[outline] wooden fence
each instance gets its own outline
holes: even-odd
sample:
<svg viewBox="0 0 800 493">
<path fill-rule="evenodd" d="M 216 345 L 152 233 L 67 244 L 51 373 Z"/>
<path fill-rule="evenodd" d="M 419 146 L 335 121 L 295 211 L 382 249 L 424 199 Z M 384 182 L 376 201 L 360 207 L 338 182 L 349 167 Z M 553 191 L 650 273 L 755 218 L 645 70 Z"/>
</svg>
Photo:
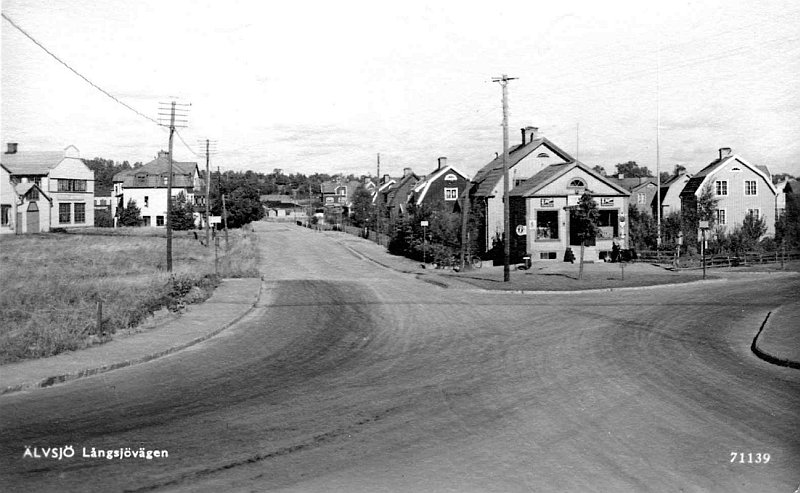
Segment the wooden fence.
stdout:
<svg viewBox="0 0 800 493">
<path fill-rule="evenodd" d="M 800 260 L 800 251 L 790 252 L 749 252 L 738 254 L 719 254 L 706 256 L 706 268 L 723 267 L 750 266 L 754 265 L 782 263 L 795 260 Z M 636 262 L 642 262 L 675 266 L 676 258 L 674 251 L 638 251 Z M 702 267 L 702 257 L 695 255 L 690 256 L 682 255 L 677 260 L 677 268 L 697 268 Z"/>
</svg>

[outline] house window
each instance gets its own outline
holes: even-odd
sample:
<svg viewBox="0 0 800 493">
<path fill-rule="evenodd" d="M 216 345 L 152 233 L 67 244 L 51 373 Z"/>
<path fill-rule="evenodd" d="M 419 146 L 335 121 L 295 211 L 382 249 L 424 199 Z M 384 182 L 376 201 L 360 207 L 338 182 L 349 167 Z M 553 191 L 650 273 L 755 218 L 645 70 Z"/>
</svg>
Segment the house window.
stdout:
<svg viewBox="0 0 800 493">
<path fill-rule="evenodd" d="M 148 207 L 149 205 L 149 196 L 144 196 L 144 207 Z"/>
<path fill-rule="evenodd" d="M 326 197 L 326 200 L 325 198 L 326 203 L 332 203 L 334 202 L 334 198 L 332 197 Z"/>
<path fill-rule="evenodd" d="M 145 185 L 146 183 L 146 175 L 142 173 L 136 175 L 136 184 L 139 185 Z"/>
<path fill-rule="evenodd" d="M 151 225 L 151 216 L 142 216 L 143 226 L 148 227 Z"/>
<path fill-rule="evenodd" d="M 59 224 L 69 224 L 71 221 L 71 203 L 59 203 Z"/>
<path fill-rule="evenodd" d="M 753 196 L 757 195 L 757 188 L 756 181 L 754 180 L 745 180 L 745 195 L 748 196 Z"/>
<path fill-rule="evenodd" d="M 338 202 L 342 204 L 344 204 L 346 200 L 346 198 L 342 196 L 340 198 L 339 196 Z"/>
<path fill-rule="evenodd" d="M 719 180 L 715 181 L 715 192 L 717 196 L 727 196 L 728 194 L 728 184 L 727 180 Z"/>
<path fill-rule="evenodd" d="M 760 217 L 760 209 L 748 209 L 747 212 L 748 215 L 752 215 L 755 220 L 758 220 Z"/>
<path fill-rule="evenodd" d="M 715 214 L 716 212 L 716 221 L 718 225 L 725 225 L 726 223 L 726 210 L 724 209 L 716 209 Z"/>
<path fill-rule="evenodd" d="M 74 206 L 75 223 L 80 224 L 85 223 L 85 203 L 75 203 Z"/>
<path fill-rule="evenodd" d="M 637 195 L 637 203 L 640 204 L 646 204 L 646 194 L 642 192 L 639 192 Z"/>
<path fill-rule="evenodd" d="M 38 189 L 34 188 L 33 188 L 28 192 L 27 196 L 29 201 L 35 201 L 39 200 L 39 194 Z"/>
<path fill-rule="evenodd" d="M 58 187 L 58 192 L 85 192 L 87 188 L 87 180 L 67 179 L 57 179 Z"/>
<path fill-rule="evenodd" d="M 456 175 L 451 173 L 451 174 L 446 175 L 444 179 L 446 181 L 457 181 L 457 177 Z"/>
<path fill-rule="evenodd" d="M 445 188 L 444 191 L 444 197 L 446 201 L 448 201 L 457 200 L 458 196 L 458 189 L 456 188 Z"/>
<path fill-rule="evenodd" d="M 536 213 L 537 222 L 536 233 L 536 240 L 557 240 L 559 237 L 558 211 L 538 210 Z"/>
<path fill-rule="evenodd" d="M 571 181 L 568 186 L 574 188 L 585 188 L 585 185 L 586 186 L 584 181 L 578 178 L 572 180 Z"/>
<path fill-rule="evenodd" d="M 165 186 L 169 185 L 168 184 L 168 180 L 169 176 L 167 175 L 163 176 L 162 177 L 162 184 Z"/>
<path fill-rule="evenodd" d="M 164 217 L 163 215 L 159 215 L 157 216 L 156 217 L 156 225 L 159 226 L 164 226 Z"/>
<path fill-rule="evenodd" d="M 11 205 L 4 204 L 0 206 L 0 225 L 4 226 L 8 226 L 10 223 L 10 219 Z"/>
</svg>

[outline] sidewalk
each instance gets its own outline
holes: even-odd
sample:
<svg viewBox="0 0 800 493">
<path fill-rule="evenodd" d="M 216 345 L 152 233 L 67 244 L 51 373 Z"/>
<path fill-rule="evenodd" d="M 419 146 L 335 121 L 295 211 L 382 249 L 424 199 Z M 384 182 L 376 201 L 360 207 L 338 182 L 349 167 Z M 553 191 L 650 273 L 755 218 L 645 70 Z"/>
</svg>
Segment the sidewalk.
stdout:
<svg viewBox="0 0 800 493">
<path fill-rule="evenodd" d="M 776 364 L 800 369 L 800 326 L 798 322 L 800 318 L 800 302 L 784 305 L 772 312 L 753 344 L 753 348 L 757 355 L 770 362 Z"/>
<path fill-rule="evenodd" d="M 212 337 L 238 321 L 254 307 L 261 293 L 261 280 L 254 278 L 224 280 L 207 301 L 197 305 L 190 305 L 189 310 L 178 318 L 154 330 L 136 334 L 78 351 L 60 354 L 52 357 L 31 360 L 0 366 L 0 394 L 47 386 L 144 362 L 178 351 Z"/>
</svg>

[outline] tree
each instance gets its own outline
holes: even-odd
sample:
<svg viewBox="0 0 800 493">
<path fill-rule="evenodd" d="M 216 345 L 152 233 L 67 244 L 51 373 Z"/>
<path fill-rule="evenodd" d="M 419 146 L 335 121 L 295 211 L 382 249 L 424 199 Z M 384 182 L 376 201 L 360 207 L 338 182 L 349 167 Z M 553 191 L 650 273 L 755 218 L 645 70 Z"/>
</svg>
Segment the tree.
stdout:
<svg viewBox="0 0 800 493">
<path fill-rule="evenodd" d="M 757 247 L 762 236 L 766 233 L 767 229 L 766 221 L 760 217 L 756 217 L 753 213 L 748 213 L 745 217 L 742 223 L 740 233 L 742 235 L 743 245 L 747 250 L 753 250 Z"/>
<path fill-rule="evenodd" d="M 641 167 L 634 161 L 629 161 L 625 163 L 618 163 L 616 166 L 616 171 L 617 175 L 622 174 L 626 177 L 651 177 L 653 176 L 647 167 Z"/>
<path fill-rule="evenodd" d="M 133 199 L 129 199 L 127 206 L 118 210 L 118 224 L 121 226 L 139 226 L 141 223 L 141 209 L 136 205 L 136 201 Z"/>
<path fill-rule="evenodd" d="M 603 166 L 597 165 L 595 165 L 592 170 L 602 175 L 603 176 L 607 176 L 606 170 L 605 170 Z"/>
<path fill-rule="evenodd" d="M 264 217 L 265 212 L 260 201 L 260 195 L 258 191 L 255 187 L 245 184 L 232 191 L 230 195 L 226 195 L 226 203 L 228 227 L 237 228 L 251 222 L 256 221 Z"/>
<path fill-rule="evenodd" d="M 639 210 L 636 204 L 631 203 L 628 208 L 629 230 L 629 237 L 631 245 L 638 249 L 657 249 L 657 223 L 651 214 Z"/>
<path fill-rule="evenodd" d="M 786 193 L 786 206 L 785 210 L 778 218 L 776 222 L 776 241 L 780 243 L 787 249 L 795 249 L 800 248 L 800 194 L 796 193 Z"/>
<path fill-rule="evenodd" d="M 701 191 L 699 196 L 685 202 L 681 212 L 682 223 L 681 228 L 687 250 L 691 247 L 697 247 L 699 244 L 698 240 L 699 228 L 699 221 L 708 221 L 711 228 L 714 226 L 716 206 L 719 200 L 715 195 L 709 183 Z"/>
<path fill-rule="evenodd" d="M 372 194 L 362 182 L 356 189 L 353 196 L 353 204 L 351 208 L 352 222 L 354 226 L 361 228 L 367 226 L 374 214 L 373 209 Z"/>
<path fill-rule="evenodd" d="M 182 190 L 178 196 L 173 199 L 173 205 L 171 211 L 171 226 L 173 230 L 187 230 L 194 229 L 195 224 L 194 217 L 194 211 L 192 205 L 188 201 L 186 196 Z"/>
<path fill-rule="evenodd" d="M 579 272 L 578 279 L 582 279 L 585 247 L 587 242 L 595 239 L 599 230 L 598 224 L 599 214 L 596 201 L 588 193 L 584 193 L 581 197 L 577 206 L 572 209 L 570 225 L 576 227 L 577 231 L 576 235 L 580 242 L 581 248 L 580 253 Z"/>
</svg>

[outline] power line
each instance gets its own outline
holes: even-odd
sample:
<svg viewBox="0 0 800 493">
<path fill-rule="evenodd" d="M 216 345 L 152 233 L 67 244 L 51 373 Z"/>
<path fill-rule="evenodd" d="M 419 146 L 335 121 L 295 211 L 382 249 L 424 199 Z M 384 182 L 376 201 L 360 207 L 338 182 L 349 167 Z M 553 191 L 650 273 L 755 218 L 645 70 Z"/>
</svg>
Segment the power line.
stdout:
<svg viewBox="0 0 800 493">
<path fill-rule="evenodd" d="M 119 99 L 87 78 L 61 59 L 18 25 L 4 13 L 1 13 L 2 17 L 14 27 L 53 58 L 93 87 L 119 104 L 140 116 L 154 123 L 158 124 L 158 121 L 142 113 Z"/>
</svg>

